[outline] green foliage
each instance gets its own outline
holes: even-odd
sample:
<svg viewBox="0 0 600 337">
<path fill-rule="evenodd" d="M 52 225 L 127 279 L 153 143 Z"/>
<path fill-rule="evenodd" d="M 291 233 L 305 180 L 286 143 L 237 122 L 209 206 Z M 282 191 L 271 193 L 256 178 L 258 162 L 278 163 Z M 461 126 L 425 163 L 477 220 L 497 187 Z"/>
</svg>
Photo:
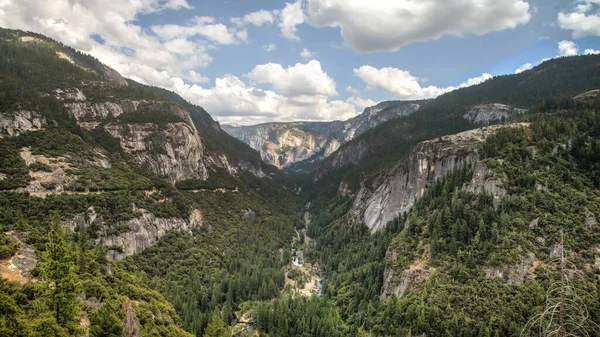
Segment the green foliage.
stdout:
<svg viewBox="0 0 600 337">
<path fill-rule="evenodd" d="M 347 158 L 357 159 L 341 168 L 335 154 L 324 161 L 317 175 L 322 178 L 319 187 L 332 181 L 338 184 L 342 178 L 349 184 L 351 189 L 357 189 L 361 178 L 385 168 L 401 159 L 411 147 L 421 141 L 437 138 L 444 135 L 453 134 L 474 127 L 463 118 L 465 110 L 472 105 L 491 103 L 501 103 L 520 108 L 535 108 L 545 101 L 559 95 L 573 96 L 589 90 L 600 88 L 600 55 L 587 55 L 549 60 L 531 70 L 515 75 L 498 76 L 479 85 L 460 89 L 440 96 L 434 100 L 422 102 L 419 111 L 409 116 L 397 118 L 368 131 L 342 146 L 337 153 L 345 153 Z"/>
<path fill-rule="evenodd" d="M 123 328 L 119 319 L 116 315 L 114 308 L 107 308 L 107 305 L 104 305 L 92 312 L 90 316 L 90 329 L 89 333 L 91 337 L 119 337 L 123 335 Z"/>
<path fill-rule="evenodd" d="M 212 318 L 205 330 L 203 337 L 226 337 L 231 336 L 225 327 L 223 320 L 219 317 L 215 315 Z"/>
<path fill-rule="evenodd" d="M 18 247 L 18 243 L 7 236 L 5 235 L 1 235 L 0 238 L 0 259 L 5 259 L 14 255 Z"/>
<path fill-rule="evenodd" d="M 52 172 L 52 170 L 50 166 L 46 164 L 39 162 L 35 162 L 29 165 L 29 170 L 36 172 L 36 171 L 51 172 Z"/>
<path fill-rule="evenodd" d="M 53 315 L 56 322 L 62 327 L 67 328 L 70 332 L 74 332 L 77 328 L 79 319 L 80 310 L 76 296 L 80 288 L 80 285 L 75 274 L 74 265 L 68 252 L 66 244 L 62 236 L 53 229 L 48 236 L 48 240 L 40 268 L 42 279 L 48 283 L 47 290 L 45 296 L 45 304 Z"/>
<path fill-rule="evenodd" d="M 256 318 L 256 329 L 273 337 L 296 336 L 346 336 L 351 335 L 347 331 L 344 323 L 337 313 L 332 303 L 323 299 L 317 297 L 305 298 L 307 297 L 293 298 L 286 296 L 274 301 L 260 303 L 254 311 L 254 315 Z"/>
</svg>

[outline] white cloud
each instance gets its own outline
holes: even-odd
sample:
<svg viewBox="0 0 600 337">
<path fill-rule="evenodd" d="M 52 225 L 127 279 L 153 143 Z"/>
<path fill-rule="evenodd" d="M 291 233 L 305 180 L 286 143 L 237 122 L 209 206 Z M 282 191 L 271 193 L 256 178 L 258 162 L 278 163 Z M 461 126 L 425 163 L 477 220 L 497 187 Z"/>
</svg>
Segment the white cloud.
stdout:
<svg viewBox="0 0 600 337">
<path fill-rule="evenodd" d="M 595 55 L 600 54 L 600 50 L 588 49 L 587 48 L 584 52 L 585 55 Z"/>
<path fill-rule="evenodd" d="M 203 76 L 196 72 L 197 71 L 190 70 L 183 76 L 182 77 L 187 80 L 193 83 L 206 83 L 211 82 L 209 78 L 205 76 Z"/>
<path fill-rule="evenodd" d="M 578 48 L 576 44 L 574 42 L 566 40 L 565 40 L 558 42 L 558 56 L 571 56 L 578 55 Z"/>
<path fill-rule="evenodd" d="M 529 63 L 527 63 L 522 65 L 517 69 L 515 70 L 515 74 L 518 74 L 524 72 L 524 71 L 529 70 L 533 68 L 533 64 Z"/>
<path fill-rule="evenodd" d="M 213 88 L 204 88 L 198 85 L 189 85 L 177 78 L 172 79 L 172 89 L 191 102 L 203 106 L 214 116 L 222 122 L 234 122 L 244 124 L 253 124 L 270 121 L 325 120 L 344 120 L 355 116 L 358 112 L 353 104 L 339 100 L 329 101 L 325 95 L 308 95 L 293 97 L 289 97 L 270 90 L 265 90 L 250 86 L 234 75 L 226 75 L 221 78 L 217 78 Z M 226 101 L 230 104 L 222 104 Z"/>
<path fill-rule="evenodd" d="M 183 9 L 190 9 L 192 8 L 186 0 L 169 0 L 165 2 L 164 7 L 167 8 L 174 10 Z"/>
<path fill-rule="evenodd" d="M 351 86 L 347 86 L 349 87 L 346 87 L 345 91 L 356 95 L 360 94 L 360 90 L 356 89 Z"/>
<path fill-rule="evenodd" d="M 272 11 L 262 10 L 257 11 L 245 15 L 241 18 L 239 17 L 234 17 L 229 20 L 239 26 L 247 24 L 252 24 L 258 26 L 262 26 L 266 24 L 272 24 L 275 20 L 275 16 L 279 14 L 279 10 Z"/>
<path fill-rule="evenodd" d="M 271 52 L 276 50 L 276 45 L 274 43 L 270 43 L 272 44 L 265 45 L 264 44 L 263 49 L 268 52 Z"/>
<path fill-rule="evenodd" d="M 316 60 L 312 60 L 306 64 L 300 63 L 287 67 L 285 70 L 280 64 L 270 63 L 258 65 L 250 72 L 246 76 L 257 83 L 266 83 L 271 84 L 274 89 L 286 96 L 295 97 L 307 95 L 319 95 L 328 96 L 337 95 L 335 81 L 322 70 L 320 62 Z"/>
<path fill-rule="evenodd" d="M 170 76 L 201 79 L 188 73 L 196 68 L 206 66 L 213 61 L 208 52 L 211 48 L 211 39 L 196 39 L 192 41 L 183 36 L 174 36 L 168 39 L 162 39 L 138 25 L 137 20 L 139 15 L 174 9 L 190 8 L 188 2 L 180 0 L 141 0 L 133 1 L 111 0 L 90 0 L 84 1 L 58 0 L 50 1 L 21 0 L 17 1 L 0 1 L 0 26 L 34 31 L 42 33 L 77 49 L 91 54 L 117 70 L 124 76 L 154 85 L 170 84 Z M 204 18 L 204 25 L 214 25 L 214 18 Z M 98 42 L 89 36 L 96 35 L 102 37 L 103 43 Z"/>
<path fill-rule="evenodd" d="M 152 30 L 156 35 L 165 40 L 180 38 L 189 38 L 198 35 L 202 36 L 215 43 L 224 45 L 235 44 L 247 39 L 247 33 L 244 29 L 238 30 L 234 28 L 230 28 L 221 23 L 215 23 L 213 17 L 196 17 L 191 20 L 190 25 L 176 25 L 172 24 L 152 26 Z"/>
<path fill-rule="evenodd" d="M 593 14 L 589 13 L 594 6 L 600 5 L 600 0 L 582 0 L 575 6 L 574 11 L 570 13 L 560 12 L 557 18 L 558 26 L 563 29 L 572 31 L 573 38 L 580 38 L 586 36 L 600 36 L 600 10 Z"/>
<path fill-rule="evenodd" d="M 371 66 L 363 66 L 354 70 L 354 74 L 363 80 L 367 85 L 367 89 L 373 90 L 379 88 L 384 90 L 399 99 L 418 99 L 433 98 L 445 93 L 461 88 L 479 84 L 493 77 L 492 75 L 486 73 L 474 78 L 470 78 L 465 82 L 456 87 L 452 87 L 442 88 L 434 86 L 422 87 L 419 82 L 419 79 L 408 72 L 400 69 L 389 67 L 378 69 Z"/>
<path fill-rule="evenodd" d="M 379 102 L 374 101 L 370 99 L 364 99 L 360 97 L 356 97 L 354 96 L 347 99 L 346 102 L 351 104 L 355 106 L 361 110 L 364 110 L 365 108 L 374 106 L 378 104 Z"/>
<path fill-rule="evenodd" d="M 274 21 L 274 17 L 272 12 L 264 10 L 260 10 L 246 15 L 244 16 L 244 20 L 245 22 L 253 24 L 257 26 L 261 26 L 264 24 L 269 23 L 273 23 Z"/>
<path fill-rule="evenodd" d="M 301 57 L 305 59 L 308 59 L 313 57 L 315 55 L 306 48 L 303 48 L 300 54 Z"/>
<path fill-rule="evenodd" d="M 458 36 L 469 33 L 480 35 L 495 31 L 514 28 L 529 21 L 531 16 L 529 3 L 522 0 L 463 0 L 459 1 L 433 0 L 426 1 L 400 0 L 391 1 L 387 0 L 308 0 L 307 14 L 310 24 L 316 27 L 340 27 L 342 36 L 347 45 L 358 51 L 367 52 L 386 50 L 396 50 L 408 43 L 440 38 L 445 35 L 454 35 Z"/>
<path fill-rule="evenodd" d="M 305 16 L 304 11 L 302 7 L 302 0 L 299 0 L 294 3 L 286 3 L 285 8 L 281 12 L 279 26 L 281 30 L 281 34 L 284 38 L 292 40 L 297 40 L 298 38 L 296 34 L 297 30 L 296 26 L 301 24 L 305 22 Z"/>
</svg>

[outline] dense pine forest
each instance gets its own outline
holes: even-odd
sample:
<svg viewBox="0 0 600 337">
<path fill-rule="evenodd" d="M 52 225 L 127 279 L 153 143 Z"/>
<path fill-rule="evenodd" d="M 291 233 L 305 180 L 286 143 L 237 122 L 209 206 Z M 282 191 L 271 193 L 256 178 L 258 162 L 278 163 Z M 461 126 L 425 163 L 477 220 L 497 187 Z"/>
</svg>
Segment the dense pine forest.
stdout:
<svg viewBox="0 0 600 337">
<path fill-rule="evenodd" d="M 0 30 L 0 118 L 12 122 L 25 111 L 37 116 L 41 126 L 3 132 L 0 142 L 0 258 L 0 336 L 320 336 L 538 336 L 540 321 L 566 335 L 600 336 L 600 226 L 595 218 L 600 215 L 600 95 L 574 98 L 585 91 L 600 88 L 600 56 L 582 56 L 550 60 L 523 74 L 498 77 L 478 86 L 457 91 L 426 103 L 422 111 L 381 125 L 346 145 L 368 144 L 368 154 L 357 163 L 311 176 L 287 175 L 261 162 L 259 153 L 224 133 L 206 111 L 173 93 L 129 80 L 116 85 L 99 61 L 42 36 L 18 31 Z M 478 158 L 429 183 L 411 208 L 376 232 L 349 215 L 357 195 L 339 192 L 341 182 L 354 192 L 410 153 L 418 142 L 429 140 L 444 142 L 444 136 L 479 127 L 461 118 L 469 105 L 501 101 L 529 110 L 499 122 L 505 126 L 471 147 Z M 205 176 L 181 170 L 169 176 L 171 148 L 164 148 L 171 129 L 186 135 L 171 144 L 197 144 L 198 162 L 205 163 Z M 500 192 L 473 188 L 472 181 L 482 167 L 501 183 Z M 77 103 L 94 112 L 117 105 L 125 111 L 116 115 L 74 114 Z M 556 283 L 564 304 L 552 307 L 564 319 L 545 319 Z M 11 267 L 21 257 L 35 257 L 28 276 Z M 129 141 L 134 132 L 149 134 L 148 139 Z M 388 291 L 392 282 L 404 284 L 401 291 Z M 165 160 L 155 167 L 144 162 L 147 158 Z M 145 110 L 142 104 L 169 108 Z M 566 306 L 565 297 L 578 305 Z"/>
</svg>

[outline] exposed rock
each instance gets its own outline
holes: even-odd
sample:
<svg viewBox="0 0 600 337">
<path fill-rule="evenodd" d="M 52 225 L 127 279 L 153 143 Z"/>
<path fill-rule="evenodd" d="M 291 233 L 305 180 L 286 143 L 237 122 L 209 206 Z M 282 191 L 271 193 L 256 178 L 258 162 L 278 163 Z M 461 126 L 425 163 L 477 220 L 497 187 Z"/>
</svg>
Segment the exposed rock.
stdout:
<svg viewBox="0 0 600 337">
<path fill-rule="evenodd" d="M 241 213 L 243 218 L 247 220 L 250 220 L 255 218 L 256 217 L 256 213 L 252 210 L 250 209 L 246 209 L 248 210 L 242 210 Z"/>
<path fill-rule="evenodd" d="M 41 40 L 35 37 L 29 36 L 22 36 L 18 38 L 22 42 L 40 42 Z"/>
<path fill-rule="evenodd" d="M 534 229 L 537 227 L 540 219 L 538 216 L 537 218 L 533 219 L 529 224 L 529 228 L 533 230 Z"/>
<path fill-rule="evenodd" d="M 474 171 L 473 180 L 466 188 L 478 193 L 483 190 L 492 194 L 497 201 L 507 192 L 501 187 L 501 180 L 494 176 L 492 171 L 479 162 L 478 149 L 474 145 L 484 140 L 487 136 L 504 127 L 526 126 L 528 124 L 514 124 L 509 126 L 500 125 L 472 130 L 436 140 L 426 141 L 418 144 L 410 153 L 407 158 L 399 162 L 389 170 L 380 174 L 368 185 L 363 184 L 357 195 L 349 214 L 351 218 L 364 223 L 374 232 L 384 227 L 387 223 L 400 215 L 404 212 L 408 212 L 416 200 L 423 195 L 427 186 L 433 181 L 442 177 L 457 168 L 468 166 L 472 167 Z"/>
<path fill-rule="evenodd" d="M 381 291 L 381 296 L 383 300 L 393 295 L 400 297 L 402 297 L 406 291 L 420 283 L 426 281 L 435 272 L 435 268 L 430 268 L 426 266 L 426 261 L 422 260 L 415 261 L 408 269 L 404 270 L 392 267 L 397 259 L 397 252 L 392 250 L 387 252 L 386 257 L 386 268 L 384 272 L 384 282 Z"/>
<path fill-rule="evenodd" d="M 594 90 L 588 91 L 584 93 L 578 95 L 574 97 L 574 100 L 586 100 L 593 99 L 599 96 L 600 94 L 600 89 L 596 89 Z"/>
<path fill-rule="evenodd" d="M 59 58 L 67 61 L 74 65 L 76 65 L 75 61 L 70 57 L 66 54 L 62 52 L 58 51 L 56 53 Z"/>
<path fill-rule="evenodd" d="M 526 257 L 523 257 L 518 265 L 507 267 L 502 268 L 494 267 L 483 267 L 487 278 L 496 278 L 502 280 L 508 284 L 517 285 L 522 285 L 526 277 L 530 272 L 535 271 L 535 268 L 531 268 L 536 260 L 535 254 L 531 253 Z"/>
<path fill-rule="evenodd" d="M 117 117 L 124 113 L 123 103 L 106 102 L 93 103 L 91 102 L 73 102 L 71 103 L 65 103 L 65 106 L 74 118 L 79 121 L 87 121 L 99 119 L 105 119 L 108 117 Z"/>
<path fill-rule="evenodd" d="M 38 112 L 21 110 L 10 113 L 0 113 L 0 138 L 8 136 L 17 136 L 26 132 L 39 130 L 48 124 L 48 122 L 45 117 L 41 116 Z"/>
<path fill-rule="evenodd" d="M 585 218 L 586 216 L 585 223 L 585 228 L 588 230 L 592 229 L 593 226 L 597 224 L 597 221 L 595 216 L 586 206 L 585 208 Z"/>
<path fill-rule="evenodd" d="M 79 102 L 88 100 L 81 90 L 77 88 L 71 89 L 63 89 L 65 90 L 58 88 L 60 89 L 55 89 L 55 95 L 58 100 L 65 101 L 77 101 Z"/>
<path fill-rule="evenodd" d="M 462 118 L 464 118 L 469 121 L 476 124 L 489 124 L 493 122 L 501 121 L 514 114 L 518 114 L 522 113 L 526 111 L 525 109 L 518 109 L 504 104 L 494 103 L 492 104 L 485 104 L 473 106 L 469 108 Z"/>
<path fill-rule="evenodd" d="M 24 243 L 21 239 L 23 233 L 13 232 L 6 232 L 5 235 L 19 244 L 16 254 L 8 259 L 0 261 L 0 270 L 3 278 L 23 284 L 33 281 L 32 271 L 37 266 L 37 257 L 33 248 L 29 245 Z"/>
<path fill-rule="evenodd" d="M 370 129 L 398 116 L 406 116 L 418 110 L 419 105 L 400 101 L 383 102 L 373 107 L 367 108 L 362 114 L 346 121 L 317 122 L 270 123 L 251 126 L 242 126 L 233 124 L 223 125 L 223 129 L 233 136 L 246 143 L 261 153 L 262 160 L 280 168 L 288 167 L 297 162 L 308 160 L 319 160 L 328 156 L 340 148 L 340 146 Z"/>
<path fill-rule="evenodd" d="M 174 231 L 191 233 L 192 229 L 204 226 L 204 218 L 202 214 L 199 210 L 195 209 L 190 212 L 190 219 L 186 221 L 180 218 L 158 218 L 153 214 L 144 209 L 139 209 L 134 207 L 134 211 L 141 215 L 137 218 L 120 222 L 112 226 L 108 226 L 102 217 L 98 217 L 92 205 L 86 212 L 76 216 L 64 224 L 72 230 L 79 226 L 88 227 L 93 225 L 98 230 L 98 238 L 96 243 L 110 248 L 108 256 L 115 260 L 121 260 L 136 253 L 140 253 L 155 243 L 169 231 Z M 113 233 L 113 228 L 128 228 L 129 230 L 121 230 L 117 233 Z"/>
<path fill-rule="evenodd" d="M 141 337 L 141 329 L 140 322 L 135 313 L 132 301 L 127 300 L 122 303 L 122 309 L 125 313 L 125 317 L 123 321 L 123 332 L 125 337 Z"/>
<path fill-rule="evenodd" d="M 123 86 L 128 86 L 128 82 L 115 70 L 105 65 L 102 65 L 102 69 L 101 74 L 102 76 L 116 84 Z"/>
</svg>

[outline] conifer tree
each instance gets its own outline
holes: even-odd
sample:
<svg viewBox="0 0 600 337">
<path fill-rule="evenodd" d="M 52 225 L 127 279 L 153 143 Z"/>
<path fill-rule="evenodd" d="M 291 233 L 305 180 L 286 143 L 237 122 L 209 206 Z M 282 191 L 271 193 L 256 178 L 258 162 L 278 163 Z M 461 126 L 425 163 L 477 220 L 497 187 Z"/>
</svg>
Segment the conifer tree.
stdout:
<svg viewBox="0 0 600 337">
<path fill-rule="evenodd" d="M 74 264 L 69 253 L 64 239 L 54 228 L 48 235 L 48 241 L 46 244 L 46 250 L 43 256 L 43 262 L 40 269 L 42 278 L 48 285 L 45 300 L 47 306 L 51 310 L 56 321 L 60 326 L 65 327 L 72 331 L 76 330 L 78 323 L 80 310 L 76 296 L 80 286 L 77 279 L 74 269 Z"/>
<path fill-rule="evenodd" d="M 216 315 L 214 315 L 205 330 L 204 333 L 203 337 L 230 337 L 230 335 L 226 328 L 224 323 L 222 319 Z"/>
</svg>

